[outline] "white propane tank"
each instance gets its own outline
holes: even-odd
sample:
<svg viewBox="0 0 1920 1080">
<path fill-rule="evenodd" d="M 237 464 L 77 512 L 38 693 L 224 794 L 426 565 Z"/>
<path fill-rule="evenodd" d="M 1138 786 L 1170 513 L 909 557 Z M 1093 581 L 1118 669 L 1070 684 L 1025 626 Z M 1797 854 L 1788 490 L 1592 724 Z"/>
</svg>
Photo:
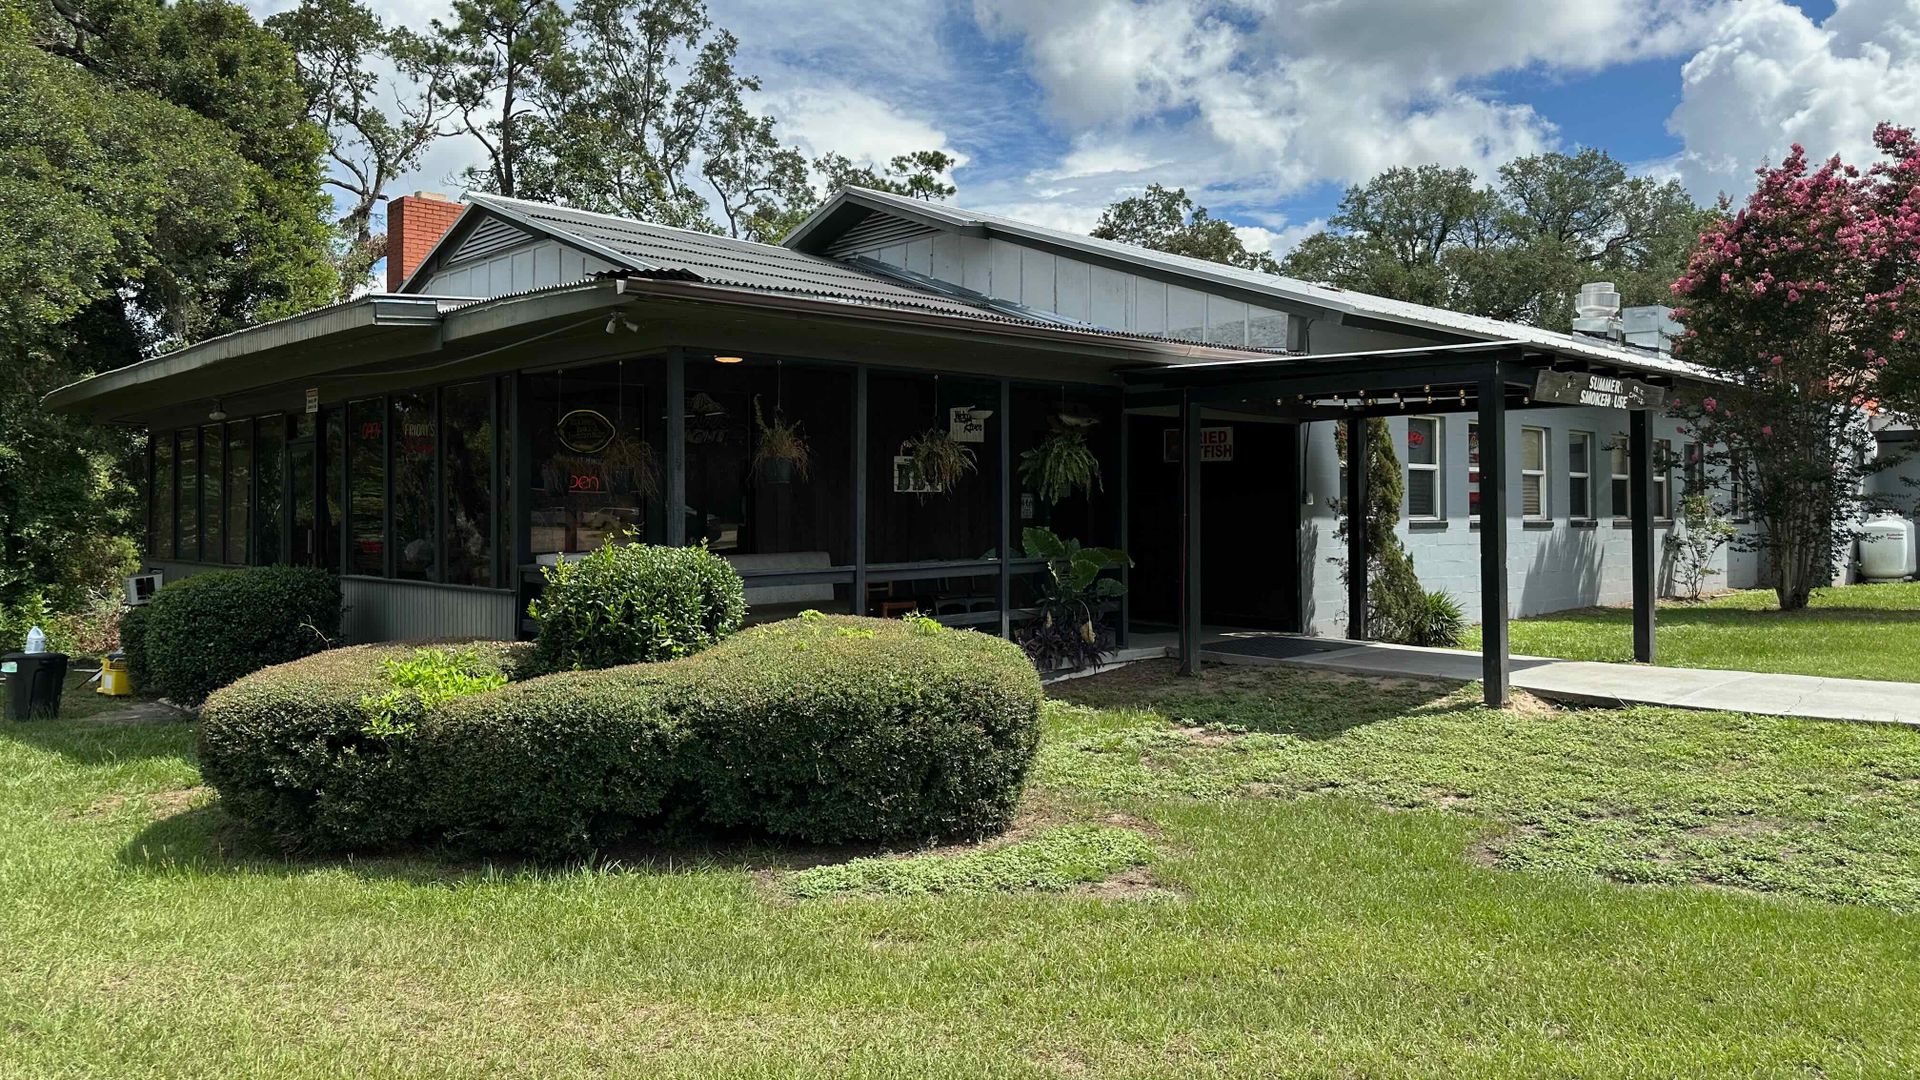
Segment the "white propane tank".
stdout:
<svg viewBox="0 0 1920 1080">
<path fill-rule="evenodd" d="M 1859 545 L 1860 574 L 1863 581 L 1898 581 L 1914 575 L 1916 563 L 1916 531 L 1914 523 L 1907 518 L 1883 513 L 1869 520 L 1863 525 Z"/>
</svg>

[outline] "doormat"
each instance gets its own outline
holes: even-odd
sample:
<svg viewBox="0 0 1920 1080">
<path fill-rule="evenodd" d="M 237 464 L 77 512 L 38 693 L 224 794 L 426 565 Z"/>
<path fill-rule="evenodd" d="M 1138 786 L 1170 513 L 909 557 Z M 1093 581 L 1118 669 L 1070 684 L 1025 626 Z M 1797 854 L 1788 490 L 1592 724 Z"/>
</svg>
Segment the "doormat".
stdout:
<svg viewBox="0 0 1920 1080">
<path fill-rule="evenodd" d="M 1277 659 L 1289 658 L 1338 651 L 1352 647 L 1352 643 L 1343 641 L 1336 642 L 1297 636 L 1273 636 L 1231 639 L 1204 645 L 1203 651 Z"/>
</svg>

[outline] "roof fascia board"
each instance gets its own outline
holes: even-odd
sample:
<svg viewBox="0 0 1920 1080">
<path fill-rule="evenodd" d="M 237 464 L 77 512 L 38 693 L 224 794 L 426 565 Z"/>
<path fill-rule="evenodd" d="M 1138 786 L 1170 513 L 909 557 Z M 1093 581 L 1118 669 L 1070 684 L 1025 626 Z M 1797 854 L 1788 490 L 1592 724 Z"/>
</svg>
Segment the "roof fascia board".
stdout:
<svg viewBox="0 0 1920 1080">
<path fill-rule="evenodd" d="M 173 352 L 157 356 L 56 389 L 43 398 L 43 404 L 50 409 L 65 409 L 149 383 L 245 359 L 267 350 L 289 348 L 328 337 L 378 326 L 437 328 L 442 320 L 439 298 L 377 294 L 346 303 L 242 329 Z"/>
</svg>

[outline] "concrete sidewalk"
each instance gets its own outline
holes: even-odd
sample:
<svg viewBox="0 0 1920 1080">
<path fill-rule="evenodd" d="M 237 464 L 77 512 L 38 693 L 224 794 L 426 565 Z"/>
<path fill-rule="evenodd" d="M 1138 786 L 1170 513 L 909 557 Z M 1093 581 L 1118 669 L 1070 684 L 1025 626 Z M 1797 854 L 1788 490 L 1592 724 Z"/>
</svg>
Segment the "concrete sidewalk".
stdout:
<svg viewBox="0 0 1920 1080">
<path fill-rule="evenodd" d="M 1705 669 L 1675 668 L 1514 656 L 1511 661 L 1511 684 L 1545 699 L 1576 704 L 1611 706 L 1636 704 L 1920 726 L 1920 684 Z M 1235 636 L 1205 645 L 1203 659 L 1226 663 L 1288 665 L 1361 674 L 1418 676 L 1463 681 L 1479 680 L 1481 672 L 1479 653 L 1336 639 L 1308 639 L 1326 647 L 1323 651 L 1274 656 L 1260 656 L 1261 644 L 1263 636 Z"/>
</svg>

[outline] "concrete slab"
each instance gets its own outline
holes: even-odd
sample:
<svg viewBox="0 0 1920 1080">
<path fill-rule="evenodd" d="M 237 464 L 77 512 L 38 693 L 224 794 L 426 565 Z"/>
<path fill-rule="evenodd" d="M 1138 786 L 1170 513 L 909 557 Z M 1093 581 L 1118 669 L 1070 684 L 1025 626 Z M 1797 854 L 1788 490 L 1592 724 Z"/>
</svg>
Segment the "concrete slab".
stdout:
<svg viewBox="0 0 1920 1080">
<path fill-rule="evenodd" d="M 1635 704 L 1920 726 L 1920 684 L 1705 669 L 1652 667 L 1517 656 L 1512 658 L 1512 685 L 1546 699 L 1573 704 L 1612 706 Z M 1475 652 L 1336 640 L 1342 647 L 1331 651 L 1287 657 L 1258 657 L 1211 651 L 1203 653 L 1207 661 L 1231 664 L 1282 665 L 1369 675 L 1396 675 L 1470 682 L 1480 677 L 1480 657 Z"/>
</svg>

